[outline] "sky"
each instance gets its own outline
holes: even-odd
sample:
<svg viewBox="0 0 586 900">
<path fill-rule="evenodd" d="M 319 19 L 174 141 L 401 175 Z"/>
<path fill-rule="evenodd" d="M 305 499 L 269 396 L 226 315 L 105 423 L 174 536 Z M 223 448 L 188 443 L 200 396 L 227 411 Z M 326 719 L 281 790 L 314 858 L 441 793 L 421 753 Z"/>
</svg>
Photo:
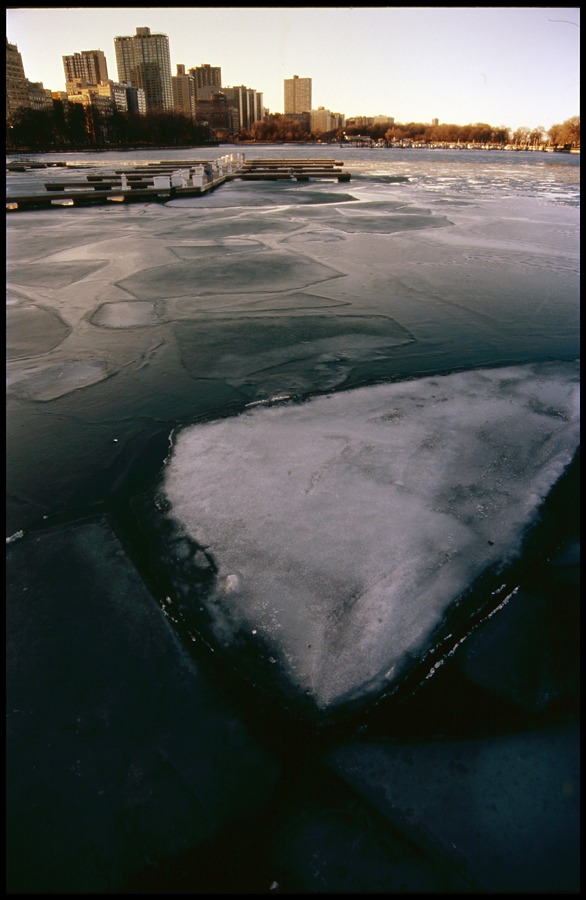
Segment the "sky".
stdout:
<svg viewBox="0 0 586 900">
<path fill-rule="evenodd" d="M 110 79 L 118 80 L 113 37 L 134 34 L 140 25 L 169 36 L 172 75 L 178 63 L 189 68 L 207 63 L 222 68 L 222 86 L 245 85 L 263 93 L 264 106 L 272 112 L 283 112 L 283 80 L 295 76 L 312 78 L 312 103 L 349 117 L 387 115 L 399 122 L 429 122 L 436 117 L 443 123 L 465 124 L 479 122 L 510 127 L 548 128 L 579 113 L 579 8 L 424 7 L 192 8 L 80 8 L 7 8 L 7 37 L 21 51 L 26 77 L 53 90 L 65 90 L 62 56 L 98 48 L 105 53 Z"/>
</svg>

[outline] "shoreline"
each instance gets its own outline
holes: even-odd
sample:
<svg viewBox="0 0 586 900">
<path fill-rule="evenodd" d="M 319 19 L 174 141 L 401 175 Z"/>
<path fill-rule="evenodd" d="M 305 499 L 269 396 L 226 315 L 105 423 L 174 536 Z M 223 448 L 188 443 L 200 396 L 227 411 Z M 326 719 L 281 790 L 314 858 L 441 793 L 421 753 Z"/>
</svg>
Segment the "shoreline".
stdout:
<svg viewBox="0 0 586 900">
<path fill-rule="evenodd" d="M 219 142 L 180 146 L 173 145 L 139 146 L 114 146 L 96 148 L 86 147 L 40 149 L 24 148 L 6 149 L 6 156 L 42 154 L 98 153 L 121 152 L 135 153 L 139 152 L 179 150 L 183 151 L 195 149 L 219 148 L 224 146 L 233 147 L 310 147 L 347 149 L 384 150 L 416 150 L 510 152 L 557 153 L 580 155 L 580 148 L 567 149 L 542 147 L 507 147 L 478 145 L 466 146 L 443 146 L 423 144 L 380 146 L 361 146 L 350 142 L 346 143 L 332 142 L 328 144 L 311 142 L 257 142 L 251 141 Z"/>
</svg>

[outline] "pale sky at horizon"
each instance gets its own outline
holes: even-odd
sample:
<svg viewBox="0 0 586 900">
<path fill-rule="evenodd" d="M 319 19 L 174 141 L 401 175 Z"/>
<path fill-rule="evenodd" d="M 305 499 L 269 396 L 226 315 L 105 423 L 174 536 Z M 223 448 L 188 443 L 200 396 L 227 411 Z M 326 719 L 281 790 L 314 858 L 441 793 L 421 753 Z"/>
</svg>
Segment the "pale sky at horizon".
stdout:
<svg viewBox="0 0 586 900">
<path fill-rule="evenodd" d="M 53 90 L 65 90 L 62 56 L 99 48 L 105 53 L 110 79 L 118 80 L 113 37 L 134 34 L 140 25 L 169 36 L 172 75 L 180 62 L 188 68 L 206 63 L 221 67 L 223 86 L 244 84 L 263 93 L 264 104 L 272 112 L 283 112 L 283 80 L 296 75 L 312 78 L 312 104 L 351 116 L 389 115 L 397 122 L 431 122 L 432 118 L 461 125 L 481 121 L 495 126 L 547 128 L 579 114 L 579 8 L 344 7 L 270 8 L 11 8 L 7 10 L 7 40 L 18 45 L 27 78 Z"/>
</svg>

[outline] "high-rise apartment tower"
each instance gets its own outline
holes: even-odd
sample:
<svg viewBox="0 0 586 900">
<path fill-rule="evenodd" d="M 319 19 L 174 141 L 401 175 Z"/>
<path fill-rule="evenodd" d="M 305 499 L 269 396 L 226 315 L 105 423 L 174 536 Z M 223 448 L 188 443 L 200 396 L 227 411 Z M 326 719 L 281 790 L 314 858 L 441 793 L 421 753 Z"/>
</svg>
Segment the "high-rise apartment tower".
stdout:
<svg viewBox="0 0 586 900">
<path fill-rule="evenodd" d="M 78 78 L 82 78 L 91 84 L 97 84 L 108 80 L 107 64 L 104 53 L 99 50 L 93 50 L 67 55 L 62 56 L 66 83 L 72 83 Z"/>
<path fill-rule="evenodd" d="M 311 111 L 312 107 L 312 78 L 300 78 L 295 74 L 292 79 L 284 79 L 284 114 L 286 115 Z"/>
<path fill-rule="evenodd" d="M 27 80 L 25 76 L 21 55 L 16 45 L 10 44 L 7 37 L 6 42 L 6 117 L 7 119 L 20 108 L 29 108 L 30 104 Z"/>
<path fill-rule="evenodd" d="M 263 116 L 263 93 L 242 85 L 234 87 L 227 87 L 222 90 L 228 100 L 229 105 L 234 109 L 238 111 L 238 128 L 249 130 L 254 122 L 262 120 Z"/>
<path fill-rule="evenodd" d="M 193 76 L 185 73 L 185 66 L 182 64 L 177 64 L 177 75 L 172 77 L 173 94 L 175 111 L 192 118 L 196 118 L 196 95 L 195 80 Z"/>
<path fill-rule="evenodd" d="M 119 81 L 133 86 L 142 88 L 145 92 L 147 111 L 173 111 L 173 94 L 169 42 L 168 36 L 163 34 L 151 34 L 150 29 L 146 27 L 136 28 L 136 36 L 119 36 L 114 38 Z"/>
<path fill-rule="evenodd" d="M 189 69 L 189 74 L 195 78 L 196 95 L 198 100 L 210 100 L 212 95 L 217 93 L 222 89 L 221 80 L 221 67 L 213 67 L 208 64 L 203 65 Z"/>
</svg>

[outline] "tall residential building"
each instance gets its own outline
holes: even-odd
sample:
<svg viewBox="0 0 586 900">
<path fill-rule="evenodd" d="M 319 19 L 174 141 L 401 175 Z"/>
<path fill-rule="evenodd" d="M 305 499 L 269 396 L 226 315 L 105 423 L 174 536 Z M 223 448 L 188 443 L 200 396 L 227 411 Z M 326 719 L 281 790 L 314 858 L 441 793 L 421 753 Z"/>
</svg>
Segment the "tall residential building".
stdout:
<svg viewBox="0 0 586 900">
<path fill-rule="evenodd" d="M 173 111 L 173 90 L 168 36 L 161 34 L 151 34 L 149 27 L 136 28 L 136 36 L 119 36 L 114 39 L 119 82 L 128 83 L 145 91 L 147 112 Z"/>
<path fill-rule="evenodd" d="M 196 114 L 196 95 L 195 78 L 190 74 L 185 74 L 185 66 L 181 64 L 177 64 L 177 75 L 172 77 L 174 107 L 175 111 L 184 115 L 195 118 Z"/>
<path fill-rule="evenodd" d="M 254 122 L 262 120 L 263 116 L 263 94 L 255 90 L 242 86 L 224 88 L 222 92 L 224 93 L 228 100 L 229 105 L 238 112 L 238 128 L 249 130 Z"/>
<path fill-rule="evenodd" d="M 195 80 L 196 96 L 197 100 L 210 100 L 212 95 L 218 93 L 221 89 L 221 67 L 213 67 L 208 64 L 203 65 L 189 69 L 189 75 L 193 76 Z"/>
<path fill-rule="evenodd" d="M 292 79 L 284 79 L 284 114 L 303 113 L 312 109 L 312 78 L 300 78 L 295 74 Z"/>
<path fill-rule="evenodd" d="M 7 119 L 20 108 L 29 108 L 30 104 L 27 80 L 25 76 L 21 55 L 18 50 L 17 45 L 13 45 L 9 43 L 8 38 L 6 38 L 6 117 Z"/>
<path fill-rule="evenodd" d="M 108 79 L 107 65 L 104 53 L 100 49 L 71 54 L 62 56 L 65 75 L 65 83 L 73 82 L 78 78 L 83 78 L 90 84 L 97 84 Z"/>
</svg>

